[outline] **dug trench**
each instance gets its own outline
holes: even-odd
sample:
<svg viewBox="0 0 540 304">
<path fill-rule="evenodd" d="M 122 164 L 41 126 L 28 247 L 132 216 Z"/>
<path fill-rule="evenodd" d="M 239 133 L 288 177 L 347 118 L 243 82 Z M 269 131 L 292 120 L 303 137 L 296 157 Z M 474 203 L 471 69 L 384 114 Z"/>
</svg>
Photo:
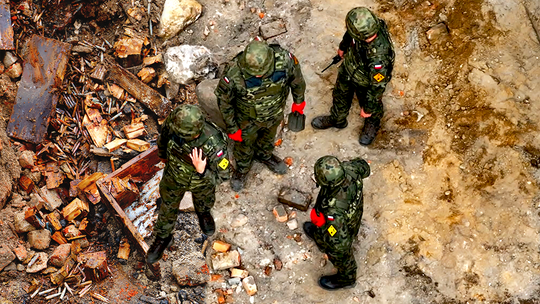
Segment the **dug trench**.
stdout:
<svg viewBox="0 0 540 304">
<path fill-rule="evenodd" d="M 71 55 L 63 86 L 73 85 L 79 93 L 113 81 L 93 81 L 91 87 L 84 87 L 93 71 L 92 62 L 100 62 L 101 48 L 134 75 L 143 70 L 142 59 L 162 53 L 176 45 L 203 45 L 209 49 L 221 68 L 260 32 L 258 27 L 280 19 L 288 31 L 268 40 L 289 49 L 299 59 L 308 87 L 306 94 L 308 120 L 329 111 L 337 68 L 320 73 L 334 55 L 344 31 L 344 15 L 355 6 L 369 6 L 388 23 L 397 53 L 393 77 L 384 97 L 385 114 L 383 127 L 372 147 L 359 146 L 358 135 L 363 123 L 356 101 L 349 116 L 349 127 L 343 130 L 315 131 L 309 126 L 299 134 L 283 130 L 275 153 L 288 159 L 289 173 L 281 178 L 257 163 L 250 173 L 246 189 L 236 194 L 226 182 L 219 187 L 213 212 L 219 232 L 206 241 L 192 212 L 180 213 L 175 230 L 174 243 L 161 263 L 163 278 L 156 283 L 148 279 L 143 255 L 130 238 L 131 253 L 126 261 L 116 256 L 127 235 L 119 217 L 105 207 L 105 203 L 89 204 L 89 252 L 106 251 L 111 274 L 84 296 L 68 296 L 71 303 L 98 301 L 89 294 L 95 293 L 117 303 L 180 303 L 177 299 L 202 303 L 538 303 L 540 201 L 538 192 L 540 148 L 538 138 L 540 71 L 540 42 L 534 28 L 540 28 L 540 5 L 534 1 L 473 0 L 391 1 L 358 0 L 216 1 L 200 1 L 204 9 L 200 18 L 167 42 L 149 35 L 147 1 L 95 1 L 88 5 L 68 7 L 54 15 L 43 13 L 41 23 L 32 23 L 42 10 L 28 1 L 12 1 L 12 15 L 20 19 L 14 29 L 21 46 L 30 36 L 26 29 L 78 46 L 79 53 Z M 301 224 L 309 218 L 307 213 L 286 206 L 287 222 L 278 222 L 273 210 L 281 205 L 276 199 L 282 186 L 291 186 L 316 196 L 318 191 L 312 179 L 312 168 L 317 158 L 329 154 L 345 159 L 361 156 L 370 162 L 372 173 L 365 181 L 363 224 L 354 247 L 359 270 L 355 288 L 329 293 L 317 287 L 317 278 L 333 271 L 332 265 L 301 230 Z M 20 176 L 27 176 L 41 189 L 47 178 L 38 176 L 40 171 L 18 167 L 23 149 L 39 153 L 42 148 L 10 138 L 5 133 L 21 80 L 2 74 L 0 80 L 2 107 L 2 143 L 0 176 L 6 199 L 0 215 L 0 241 L 12 250 L 20 245 L 30 250 L 27 234 L 13 232 L 15 214 L 36 203 L 36 197 L 21 189 Z M 36 288 L 54 288 L 49 275 L 26 273 L 26 264 L 16 258 L 0 272 L 0 302 L 44 303 L 46 295 L 29 298 Z M 117 124 L 111 118 L 117 113 L 93 103 L 116 133 L 144 114 L 145 135 L 138 137 L 153 145 L 159 129 L 158 118 L 139 101 L 128 101 L 131 111 L 124 111 Z M 118 58 L 113 43 L 122 39 L 125 26 L 149 38 L 151 46 L 143 48 L 142 56 Z M 226 243 L 241 256 L 239 271 L 213 270 L 213 259 L 218 253 L 215 241 Z M 93 160 L 81 177 L 111 170 L 109 157 L 97 157 L 81 144 L 82 153 L 66 153 L 84 167 L 87 159 Z M 194 83 L 182 87 L 172 103 L 196 103 Z M 151 1 L 151 18 L 157 30 L 164 1 Z M 75 146 L 52 125 L 48 140 Z M 239 278 L 252 276 L 258 292 L 250 296 Z M 59 154 L 45 151 L 35 157 L 36 166 L 50 161 Z M 139 153 L 131 152 L 114 161 L 115 168 Z M 163 95 L 167 94 L 155 78 L 148 84 Z M 189 284 L 179 285 L 178 274 L 189 276 Z M 31 251 L 50 253 L 58 246 L 53 240 L 49 249 Z M 162 62 L 153 66 L 158 76 L 164 68 Z M 64 204 L 58 212 L 74 198 L 60 195 Z M 79 41 L 99 46 L 85 50 Z M 204 285 L 186 286 L 201 278 Z M 27 6 L 32 7 L 32 18 L 26 18 Z M 78 96 L 76 100 L 82 107 L 86 98 Z M 61 99 L 59 109 L 66 109 Z"/>
</svg>

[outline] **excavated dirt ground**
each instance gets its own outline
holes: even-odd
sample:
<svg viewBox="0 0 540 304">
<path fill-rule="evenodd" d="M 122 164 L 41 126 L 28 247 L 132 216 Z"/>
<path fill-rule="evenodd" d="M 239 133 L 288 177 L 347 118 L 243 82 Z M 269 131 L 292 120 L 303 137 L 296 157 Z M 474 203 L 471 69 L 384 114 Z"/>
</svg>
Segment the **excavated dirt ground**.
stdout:
<svg viewBox="0 0 540 304">
<path fill-rule="evenodd" d="M 538 185 L 540 181 L 540 145 L 538 129 L 540 101 L 540 40 L 532 25 L 540 29 L 540 3 L 536 1 L 501 0 L 439 0 L 423 1 L 401 0 L 294 0 L 220 1 L 200 0 L 205 9 L 200 19 L 162 48 L 182 43 L 203 45 L 209 48 L 221 64 L 236 55 L 258 31 L 258 26 L 278 18 L 285 20 L 289 32 L 272 39 L 298 56 L 308 87 L 306 95 L 308 120 L 329 111 L 337 68 L 320 73 L 334 55 L 344 31 L 344 17 L 352 7 L 368 6 L 387 22 L 395 44 L 396 58 L 393 78 L 384 95 L 385 114 L 383 127 L 373 145 L 367 148 L 357 144 L 362 122 L 356 102 L 349 116 L 349 127 L 343 130 L 314 131 L 309 125 L 302 133 L 283 132 L 283 144 L 275 150 L 280 157 L 292 157 L 293 163 L 286 177 L 276 176 L 258 163 L 253 167 L 245 190 L 235 194 L 226 183 L 220 186 L 213 212 L 219 231 L 210 240 L 224 240 L 242 251 L 242 265 L 255 279 L 259 292 L 251 298 L 243 291 L 235 292 L 226 299 L 233 303 L 540 303 L 540 257 L 539 253 L 540 201 Z M 291 231 L 286 224 L 277 222 L 272 213 L 280 186 L 289 185 L 316 195 L 318 191 L 311 177 L 313 164 L 319 157 L 330 154 L 346 159 L 361 156 L 370 162 L 372 174 L 365 182 L 363 223 L 354 248 L 359 268 L 356 287 L 328 293 L 317 286 L 319 276 L 333 273 L 333 268 L 301 230 L 301 224 L 309 218 L 307 213 L 297 211 L 299 228 Z M 109 297 L 117 302 L 139 303 L 133 293 L 158 295 L 160 291 L 169 292 L 176 283 L 170 271 L 173 260 L 186 252 L 201 249 L 193 240 L 201 235 L 193 215 L 181 214 L 177 228 L 174 251 L 167 251 L 168 259 L 161 263 L 165 278 L 153 284 L 137 266 L 143 258 L 136 252 L 128 265 L 115 265 Z M 22 274 L 2 282 L 0 295 L 9 300 L 22 299 Z M 450 36 L 429 42 L 425 32 L 442 21 L 448 26 Z M 230 288 L 225 282 L 211 282 L 205 286 L 206 303 L 217 303 L 216 288 Z M 248 217 L 248 224 L 237 228 L 229 225 L 240 213 Z M 281 270 L 274 269 L 273 261 L 277 258 L 284 264 Z M 8 143 L 2 134 L 2 161 Z M 119 235 L 108 236 L 113 247 Z M 121 296 L 129 283 L 129 296 Z M 210 35 L 204 36 L 205 27 L 210 29 Z M 0 237 L 9 239 L 5 232 Z"/>
</svg>

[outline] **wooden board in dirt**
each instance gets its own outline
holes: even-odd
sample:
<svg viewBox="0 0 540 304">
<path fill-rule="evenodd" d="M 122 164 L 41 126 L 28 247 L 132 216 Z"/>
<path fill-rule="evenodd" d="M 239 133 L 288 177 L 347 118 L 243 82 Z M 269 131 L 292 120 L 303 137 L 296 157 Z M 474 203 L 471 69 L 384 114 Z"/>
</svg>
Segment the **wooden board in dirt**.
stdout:
<svg viewBox="0 0 540 304">
<path fill-rule="evenodd" d="M 25 58 L 24 70 L 17 94 L 16 101 L 7 129 L 8 135 L 14 138 L 37 144 L 42 142 L 45 137 L 49 123 L 50 117 L 55 109 L 59 96 L 56 91 L 61 86 L 68 61 L 69 53 L 71 49 L 71 45 L 63 42 L 34 35 L 29 41 Z"/>
<path fill-rule="evenodd" d="M 14 50 L 13 35 L 13 29 L 11 23 L 10 8 L 9 1 L 5 0 L 0 0 L 0 50 Z"/>
</svg>

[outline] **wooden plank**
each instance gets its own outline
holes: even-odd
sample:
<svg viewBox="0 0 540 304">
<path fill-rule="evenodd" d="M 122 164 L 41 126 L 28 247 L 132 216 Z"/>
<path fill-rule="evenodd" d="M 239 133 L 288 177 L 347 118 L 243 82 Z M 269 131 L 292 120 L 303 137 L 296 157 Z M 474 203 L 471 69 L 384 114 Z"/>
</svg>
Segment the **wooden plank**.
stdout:
<svg viewBox="0 0 540 304">
<path fill-rule="evenodd" d="M 130 244 L 129 244 L 127 239 L 124 238 L 120 244 L 119 249 L 117 256 L 120 259 L 128 260 L 130 252 Z"/>
<path fill-rule="evenodd" d="M 8 126 L 7 131 L 8 135 L 14 138 L 37 144 L 41 143 L 45 137 L 49 123 L 50 117 L 54 111 L 59 97 L 57 93 L 63 81 L 69 55 L 71 48 L 71 44 L 61 42 L 56 40 L 33 35 L 30 39 L 28 43 L 24 64 L 22 76 L 17 93 L 16 102 Z"/>
<path fill-rule="evenodd" d="M 87 111 L 87 115 L 84 116 L 83 121 L 83 125 L 87 128 L 88 132 L 96 147 L 101 147 L 106 143 L 109 134 L 109 130 L 107 121 L 101 117 L 100 113 L 97 109 L 89 108 Z"/>
<path fill-rule="evenodd" d="M 150 143 L 147 142 L 139 139 L 129 139 L 126 144 L 128 148 L 141 152 L 145 151 L 150 148 Z"/>
<path fill-rule="evenodd" d="M 127 139 L 133 139 L 143 135 L 147 132 L 143 123 L 132 123 L 132 124 L 124 126 L 123 131 Z"/>
<path fill-rule="evenodd" d="M 0 0 L 0 50 L 13 50 L 15 49 L 13 41 L 13 29 L 11 24 L 11 20 L 10 9 L 9 1 L 5 0 Z"/>
<path fill-rule="evenodd" d="M 125 89 L 130 94 L 161 118 L 165 118 L 173 109 L 171 101 L 164 97 L 141 81 L 134 75 L 109 59 L 108 62 L 109 78 Z"/>
<path fill-rule="evenodd" d="M 111 184 L 111 179 L 115 177 L 119 178 L 123 178 L 129 175 L 134 179 L 143 181 L 147 181 L 155 175 L 163 167 L 158 165 L 161 161 L 158 156 L 158 150 L 156 145 L 126 163 L 118 169 L 101 180 L 97 181 L 98 188 L 101 193 L 105 203 L 111 213 L 115 215 L 120 220 L 127 232 L 128 237 L 132 239 L 139 250 L 145 255 L 150 247 L 145 241 L 136 228 L 126 215 L 124 211 L 117 202 L 113 196 L 109 191 L 107 185 Z"/>
<path fill-rule="evenodd" d="M 76 198 L 68 205 L 62 210 L 62 215 L 67 221 L 71 221 L 80 216 L 80 215 L 85 216 L 86 216 L 89 211 L 89 207 L 87 203 L 84 202 L 77 198 Z"/>
<path fill-rule="evenodd" d="M 94 173 L 80 182 L 77 186 L 77 188 L 83 191 L 89 186 L 94 183 L 98 180 L 104 176 L 105 175 L 101 172 L 96 172 Z"/>
<path fill-rule="evenodd" d="M 47 189 L 54 189 L 59 187 L 63 182 L 64 178 L 64 174 L 59 168 L 58 164 L 55 162 L 49 162 L 48 164 L 47 162 L 45 169 L 46 183 Z"/>
<path fill-rule="evenodd" d="M 105 149 L 106 148 L 111 152 L 116 150 L 126 143 L 127 141 L 126 139 L 122 139 L 118 138 L 104 145 Z"/>
</svg>

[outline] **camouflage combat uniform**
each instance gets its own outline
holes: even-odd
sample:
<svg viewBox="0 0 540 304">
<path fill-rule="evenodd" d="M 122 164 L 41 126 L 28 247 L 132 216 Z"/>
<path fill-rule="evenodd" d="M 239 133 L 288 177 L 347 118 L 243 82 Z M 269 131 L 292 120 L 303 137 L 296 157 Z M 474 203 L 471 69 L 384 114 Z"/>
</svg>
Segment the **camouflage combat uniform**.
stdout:
<svg viewBox="0 0 540 304">
<path fill-rule="evenodd" d="M 274 58 L 274 64 L 269 72 L 261 78 L 252 76 L 241 69 L 239 62 L 242 52 L 236 56 L 224 71 L 224 75 L 221 79 L 215 91 L 220 109 L 227 127 L 227 133 L 231 134 L 240 129 L 242 133 L 242 142 L 235 142 L 234 152 L 233 152 L 237 167 L 237 171 L 244 174 L 248 172 L 252 164 L 253 158 L 264 161 L 270 158 L 274 149 L 274 139 L 279 125 L 284 117 L 284 107 L 291 88 L 294 103 L 299 104 L 304 102 L 304 94 L 306 86 L 303 78 L 299 62 L 296 57 L 278 45 L 270 45 Z"/>
<path fill-rule="evenodd" d="M 314 209 L 319 213 L 323 214 L 325 222 L 322 226 L 315 229 L 313 237 L 319 249 L 327 254 L 330 261 L 337 269 L 340 279 L 347 283 L 355 282 L 356 278 L 357 265 L 353 253 L 352 243 L 356 238 L 360 227 L 363 210 L 363 192 L 362 194 L 363 183 L 362 179 L 368 177 L 370 173 L 370 168 L 366 161 L 359 158 L 341 163 L 345 172 L 345 179 L 338 187 L 326 186 L 322 186 L 317 199 Z"/>
<path fill-rule="evenodd" d="M 392 71 L 395 57 L 391 39 L 384 20 L 378 19 L 380 26 L 377 36 L 372 42 L 358 41 L 352 38 L 349 32 L 346 32 L 338 48 L 345 52 L 343 64 L 340 66 L 335 86 L 333 92 L 333 104 L 331 110 L 331 116 L 337 125 L 345 124 L 352 102 L 355 91 L 361 107 L 374 119 L 380 120 L 383 115 L 383 110 L 382 97 L 386 87 L 391 78 Z"/>
<path fill-rule="evenodd" d="M 196 139 L 187 140 L 174 133 L 173 123 L 171 118 L 179 108 L 175 108 L 164 122 L 158 141 L 159 157 L 168 159 L 159 187 L 162 200 L 157 221 L 154 227 L 154 233 L 161 238 L 165 238 L 169 236 L 174 228 L 179 210 L 179 204 L 187 190 L 192 193 L 195 210 L 198 214 L 210 211 L 215 201 L 215 188 L 220 182 L 229 178 L 229 166 L 226 137 L 215 124 L 205 121 L 201 133 Z M 206 170 L 201 175 L 196 171 L 189 156 L 194 148 L 201 148 L 207 160 Z"/>
</svg>

